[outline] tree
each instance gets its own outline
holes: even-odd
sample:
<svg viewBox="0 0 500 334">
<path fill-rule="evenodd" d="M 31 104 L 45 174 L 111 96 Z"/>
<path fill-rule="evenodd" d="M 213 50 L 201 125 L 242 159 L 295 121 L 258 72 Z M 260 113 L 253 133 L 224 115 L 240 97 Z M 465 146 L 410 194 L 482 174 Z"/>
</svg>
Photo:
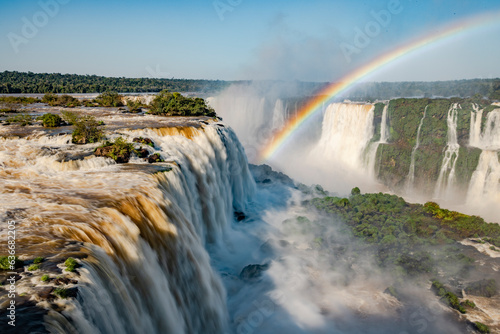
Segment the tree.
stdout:
<svg viewBox="0 0 500 334">
<path fill-rule="evenodd" d="M 351 195 L 353 196 L 361 194 L 360 189 L 357 187 L 353 188 L 351 191 Z"/>
<path fill-rule="evenodd" d="M 81 144 L 94 143 L 99 141 L 104 138 L 104 133 L 100 126 L 99 122 L 92 116 L 83 116 L 76 119 L 73 124 L 74 126 L 74 130 L 72 134 L 72 142 L 76 144 Z"/>
<path fill-rule="evenodd" d="M 41 117 L 42 123 L 44 127 L 57 127 L 61 125 L 62 121 L 61 117 L 58 115 L 50 113 L 46 113 L 48 114 L 45 114 Z"/>
</svg>

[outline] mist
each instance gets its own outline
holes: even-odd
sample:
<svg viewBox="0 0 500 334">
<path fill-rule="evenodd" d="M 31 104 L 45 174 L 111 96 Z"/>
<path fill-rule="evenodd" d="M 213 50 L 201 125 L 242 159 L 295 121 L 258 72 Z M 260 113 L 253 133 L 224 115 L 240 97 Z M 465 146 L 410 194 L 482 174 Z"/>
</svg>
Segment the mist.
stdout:
<svg viewBox="0 0 500 334">
<path fill-rule="evenodd" d="M 250 166 L 258 187 L 254 201 L 246 213 L 246 219 L 226 231 L 225 244 L 213 250 L 211 256 L 220 272 L 228 294 L 228 308 L 235 333 L 394 333 L 464 331 L 452 321 L 451 314 L 426 287 L 416 285 L 410 280 L 395 277 L 380 268 L 374 256 L 374 249 L 352 237 L 339 220 L 321 214 L 304 205 L 304 201 L 321 195 L 315 188 L 299 187 L 289 178 L 264 166 Z M 403 295 L 404 304 L 384 291 L 391 286 L 397 286 Z"/>
</svg>

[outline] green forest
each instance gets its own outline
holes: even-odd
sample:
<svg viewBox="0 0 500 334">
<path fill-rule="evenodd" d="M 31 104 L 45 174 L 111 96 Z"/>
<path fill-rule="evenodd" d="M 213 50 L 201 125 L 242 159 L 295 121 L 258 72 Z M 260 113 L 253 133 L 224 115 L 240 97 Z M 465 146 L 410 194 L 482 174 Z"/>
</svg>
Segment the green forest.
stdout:
<svg viewBox="0 0 500 334">
<path fill-rule="evenodd" d="M 40 93 L 99 93 L 110 91 L 126 93 L 151 92 L 158 92 L 165 90 L 183 92 L 214 93 L 222 90 L 233 84 L 249 84 L 251 81 L 235 81 L 188 79 L 174 79 L 108 77 L 93 75 L 86 75 L 51 73 L 40 73 L 9 71 L 0 72 L 0 94 L 17 93 L 17 94 Z M 477 94 L 495 100 L 500 100 L 500 79 L 472 79 L 465 80 L 430 82 L 371 82 L 359 84 L 352 91 L 340 97 L 355 100 L 363 100 L 390 99 L 396 97 L 470 97 Z M 331 83 L 325 82 L 295 82 L 297 88 L 301 95 L 305 96 L 321 94 L 321 90 Z M 272 86 L 282 82 L 276 81 L 267 81 L 259 83 Z"/>
<path fill-rule="evenodd" d="M 100 93 L 108 91 L 123 92 L 159 92 L 163 90 L 186 92 L 213 92 L 222 90 L 228 86 L 231 82 L 216 80 L 171 79 L 135 78 L 113 77 L 108 77 L 92 75 L 85 75 L 50 73 L 40 73 L 8 71 L 0 72 L 0 93 Z"/>
</svg>

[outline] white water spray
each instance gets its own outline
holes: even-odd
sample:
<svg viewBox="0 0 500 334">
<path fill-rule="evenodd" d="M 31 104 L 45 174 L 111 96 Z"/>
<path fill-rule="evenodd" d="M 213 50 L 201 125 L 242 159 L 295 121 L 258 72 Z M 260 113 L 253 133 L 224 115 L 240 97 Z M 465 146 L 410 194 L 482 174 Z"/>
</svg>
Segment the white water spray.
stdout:
<svg viewBox="0 0 500 334">
<path fill-rule="evenodd" d="M 369 175 L 375 180 L 377 176 L 377 172 L 375 171 L 376 157 L 379 145 L 382 144 L 387 143 L 388 138 L 387 123 L 387 116 L 388 104 L 386 104 L 383 109 L 381 120 L 380 137 L 379 141 L 371 144 L 369 148 L 368 152 L 366 156 L 367 163 L 366 163 Z"/>
<path fill-rule="evenodd" d="M 410 194 L 413 189 L 414 185 L 415 175 L 415 160 L 416 152 L 420 145 L 420 134 L 423 123 L 426 116 L 427 109 L 427 105 L 424 110 L 424 113 L 422 118 L 421 119 L 417 130 L 416 143 L 412 150 L 411 155 L 411 159 L 409 171 L 406 182 L 405 188 L 406 194 Z"/>
<path fill-rule="evenodd" d="M 333 103 L 328 106 L 323 120 L 322 135 L 313 154 L 332 163 L 341 164 L 347 170 L 351 169 L 359 171 L 364 170 L 363 161 L 363 155 L 368 144 L 373 136 L 374 129 L 373 125 L 374 111 L 374 106 L 369 104 L 339 103 Z"/>
<path fill-rule="evenodd" d="M 455 166 L 458 158 L 460 145 L 459 147 L 457 136 L 457 118 L 459 105 L 455 103 L 451 105 L 447 115 L 447 125 L 448 129 L 447 136 L 447 143 L 441 167 L 434 194 L 435 199 L 443 196 L 450 195 L 455 181 Z"/>
</svg>

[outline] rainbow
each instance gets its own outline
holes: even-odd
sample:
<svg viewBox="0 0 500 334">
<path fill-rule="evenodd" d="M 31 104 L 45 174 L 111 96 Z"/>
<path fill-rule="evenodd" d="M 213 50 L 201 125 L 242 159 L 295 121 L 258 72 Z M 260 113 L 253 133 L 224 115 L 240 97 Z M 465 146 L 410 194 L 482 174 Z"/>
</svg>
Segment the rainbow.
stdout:
<svg viewBox="0 0 500 334">
<path fill-rule="evenodd" d="M 338 82 L 330 84 L 311 99 L 293 117 L 289 119 L 285 125 L 279 132 L 275 133 L 272 139 L 260 152 L 260 162 L 270 159 L 291 137 L 297 129 L 313 115 L 326 102 L 356 85 L 359 81 L 398 59 L 439 41 L 445 40 L 456 35 L 489 25 L 496 24 L 500 21 L 500 12 L 494 12 L 475 16 L 444 27 L 440 32 L 426 35 L 403 45 L 388 52 L 372 60 L 341 78 Z"/>
</svg>

